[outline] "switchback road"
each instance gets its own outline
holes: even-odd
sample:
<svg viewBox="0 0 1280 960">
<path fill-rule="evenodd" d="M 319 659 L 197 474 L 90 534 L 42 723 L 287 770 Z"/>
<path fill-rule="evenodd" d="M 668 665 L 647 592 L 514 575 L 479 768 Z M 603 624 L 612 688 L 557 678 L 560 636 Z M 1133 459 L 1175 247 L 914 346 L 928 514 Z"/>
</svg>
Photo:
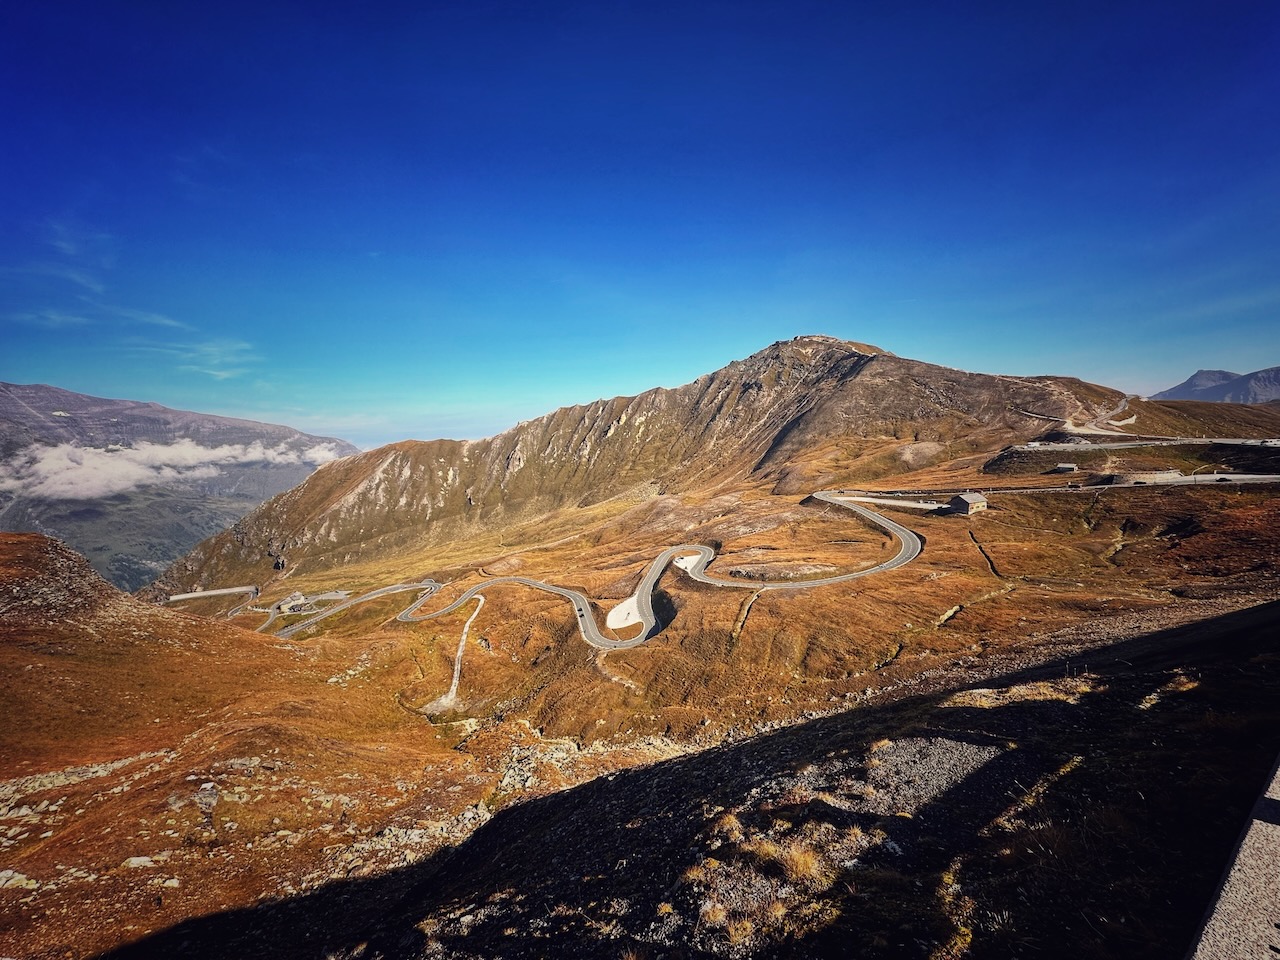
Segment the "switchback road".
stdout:
<svg viewBox="0 0 1280 960">
<path fill-rule="evenodd" d="M 696 581 L 719 587 L 732 587 L 756 590 L 796 590 L 839 583 L 868 576 L 904 565 L 920 554 L 923 545 L 915 533 L 897 522 L 841 497 L 831 490 L 813 494 L 814 499 L 850 510 L 894 536 L 900 543 L 898 553 L 889 560 L 863 570 L 828 577 L 798 581 L 764 582 L 715 577 L 706 574 L 706 568 L 715 558 L 714 550 L 702 544 L 683 544 L 667 548 L 651 563 L 632 596 L 618 605 L 629 610 L 630 616 L 609 623 L 615 629 L 640 625 L 637 635 L 625 641 L 602 633 L 592 610 L 590 600 L 580 592 L 529 578 L 513 576 L 495 578 L 472 587 L 443 609 L 426 614 L 417 612 L 428 597 L 421 598 L 397 617 L 401 621 L 416 622 L 442 616 L 454 611 L 482 592 L 504 583 L 521 584 L 565 597 L 573 603 L 580 632 L 587 644 L 604 650 L 625 649 L 640 645 L 658 633 L 661 628 L 652 606 L 652 597 L 658 581 L 669 565 L 674 564 Z"/>
<path fill-rule="evenodd" d="M 625 613 L 608 619 L 609 635 L 602 631 L 593 612 L 590 599 L 579 591 L 526 577 L 515 576 L 499 577 L 474 585 L 443 608 L 424 614 L 420 609 L 444 586 L 432 579 L 383 587 L 340 602 L 279 631 L 275 635 L 286 639 L 352 606 L 399 592 L 419 591 L 421 595 L 395 618 L 403 622 L 419 622 L 445 616 L 486 591 L 505 584 L 518 584 L 561 596 L 573 604 L 579 632 L 587 644 L 602 650 L 626 649 L 640 645 L 662 630 L 653 608 L 653 594 L 659 579 L 672 563 L 696 581 L 714 586 L 756 590 L 799 590 L 854 580 L 899 567 L 913 560 L 923 550 L 920 538 L 905 526 L 844 497 L 837 491 L 820 491 L 812 498 L 853 512 L 889 533 L 899 542 L 899 550 L 891 559 L 862 570 L 821 578 L 792 581 L 767 581 L 741 580 L 709 575 L 705 569 L 715 558 L 715 552 L 703 544 L 682 544 L 665 549 L 650 565 L 632 596 L 617 606 Z M 629 629 L 639 625 L 639 630 L 630 639 L 621 640 L 611 635 L 614 629 Z M 277 616 L 274 607 L 269 618 L 259 629 L 264 630 Z M 209 591 L 194 596 L 209 596 L 228 591 Z M 171 599 L 187 598 L 193 595 L 180 595 Z"/>
</svg>

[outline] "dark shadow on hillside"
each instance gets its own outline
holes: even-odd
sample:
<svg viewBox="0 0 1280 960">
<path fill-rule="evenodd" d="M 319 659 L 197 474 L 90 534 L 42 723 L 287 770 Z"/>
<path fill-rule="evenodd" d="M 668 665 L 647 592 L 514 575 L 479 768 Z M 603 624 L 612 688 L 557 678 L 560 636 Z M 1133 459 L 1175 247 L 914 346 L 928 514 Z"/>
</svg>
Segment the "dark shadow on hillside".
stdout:
<svg viewBox="0 0 1280 960">
<path fill-rule="evenodd" d="M 655 637 L 668 627 L 676 618 L 678 610 L 673 598 L 667 591 L 660 589 L 654 589 L 652 596 L 652 607 L 655 618 L 655 624 L 645 639 Z"/>
<path fill-rule="evenodd" d="M 855 830 L 882 838 L 809 899 L 824 906 L 819 918 L 750 948 L 751 955 L 925 957 L 950 939 L 972 937 L 970 956 L 1164 957 L 1185 952 L 1244 818 L 1280 746 L 1280 603 L 1272 603 L 1189 626 L 1148 635 L 1088 654 L 1091 679 L 1075 703 L 1055 698 L 946 704 L 949 692 L 859 708 L 644 769 L 630 770 L 503 810 L 459 847 L 378 878 L 337 882 L 298 897 L 192 920 L 105 955 L 113 960 L 143 957 L 617 957 L 634 948 L 638 957 L 690 958 L 733 955 L 725 930 L 698 918 L 699 896 L 685 875 L 713 850 L 726 863 L 745 857 L 744 848 L 707 845 L 723 811 L 737 811 L 750 830 L 783 820 L 795 834 Z M 953 783 L 925 798 L 906 815 L 892 809 L 859 808 L 822 789 L 800 794 L 786 788 L 817 770 L 870 777 L 879 743 L 905 738 L 984 758 Z M 1067 676 L 1065 660 L 983 682 L 993 689 Z M 1181 677 L 1179 687 L 1141 708 L 1154 692 Z"/>
</svg>

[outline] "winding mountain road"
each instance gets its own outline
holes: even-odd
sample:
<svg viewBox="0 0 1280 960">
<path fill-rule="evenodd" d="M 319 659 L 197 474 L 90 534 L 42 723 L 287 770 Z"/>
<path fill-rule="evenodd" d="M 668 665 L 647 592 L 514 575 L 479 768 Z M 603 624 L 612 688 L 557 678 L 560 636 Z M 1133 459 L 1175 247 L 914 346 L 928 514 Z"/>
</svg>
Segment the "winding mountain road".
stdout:
<svg viewBox="0 0 1280 960">
<path fill-rule="evenodd" d="M 822 578 L 780 582 L 749 581 L 708 575 L 705 570 L 717 554 L 703 544 L 681 544 L 664 549 L 649 566 L 632 596 L 618 604 L 606 620 L 610 631 L 640 626 L 632 638 L 620 640 L 601 631 L 588 597 L 578 591 L 526 577 L 514 576 L 497 577 L 472 586 L 443 608 L 425 614 L 419 611 L 444 585 L 430 578 L 418 582 L 390 585 L 350 598 L 278 631 L 275 636 L 287 638 L 357 604 L 401 592 L 418 591 L 422 594 L 396 616 L 397 621 L 415 623 L 437 618 L 452 613 L 487 590 L 506 584 L 519 584 L 563 597 L 573 604 L 579 632 L 587 644 L 602 650 L 628 649 L 644 643 L 663 629 L 653 608 L 653 597 L 658 581 L 669 566 L 675 565 L 696 581 L 713 586 L 756 590 L 798 590 L 850 581 L 903 566 L 921 554 L 922 542 L 914 532 L 893 520 L 841 496 L 838 491 L 821 491 L 812 495 L 815 500 L 852 511 L 899 540 L 899 550 L 893 558 L 862 570 Z M 277 617 L 275 608 L 259 630 L 265 630 Z"/>
<path fill-rule="evenodd" d="M 387 586 L 344 600 L 274 634 L 285 639 L 353 606 L 394 593 L 418 591 L 421 595 L 395 617 L 401 622 L 421 622 L 448 615 L 489 589 L 506 584 L 517 584 L 561 596 L 573 604 L 579 631 L 585 643 L 604 651 L 637 647 L 658 634 L 662 629 L 652 605 L 658 581 L 672 564 L 696 581 L 713 586 L 765 591 L 806 589 L 855 580 L 900 567 L 914 560 L 923 551 L 921 538 L 907 527 L 863 505 L 869 501 L 898 506 L 927 506 L 908 503 L 895 504 L 887 493 L 878 500 L 836 489 L 812 493 L 812 499 L 857 513 L 868 522 L 886 531 L 899 542 L 899 550 L 893 558 L 862 570 L 815 579 L 765 582 L 713 576 L 705 571 L 717 554 L 704 544 L 681 544 L 666 548 L 652 561 L 632 595 L 614 606 L 605 617 L 609 632 L 640 627 L 632 638 L 621 640 L 602 631 L 595 617 L 589 597 L 578 591 L 522 576 L 495 577 L 471 587 L 443 608 L 423 614 L 420 609 L 445 586 L 433 579 Z M 175 595 L 168 602 L 244 592 L 256 597 L 257 587 L 238 587 Z M 1280 479 L 1274 475 L 1231 474 L 1211 478 L 1217 482 L 1250 483 L 1273 483 Z M 1097 487 L 1039 487 L 1000 490 L 1005 493 L 1087 492 Z M 1152 481 L 1164 484 L 1210 482 L 1210 478 L 1190 476 Z M 265 631 L 278 616 L 278 604 L 258 630 Z M 334 592 L 305 598 L 309 601 L 335 597 Z M 234 616 L 247 604 L 241 603 L 227 616 Z M 1093 444 L 1097 447 L 1122 446 L 1118 444 Z"/>
<path fill-rule="evenodd" d="M 426 614 L 417 612 L 430 595 L 422 597 L 396 617 L 403 622 L 420 622 L 453 612 L 484 591 L 501 584 L 512 583 L 532 587 L 564 597 L 573 603 L 580 633 L 588 645 L 605 650 L 627 649 L 640 645 L 660 632 L 661 626 L 653 609 L 652 598 L 658 581 L 669 565 L 674 564 L 696 581 L 719 587 L 732 587 L 756 590 L 794 590 L 834 584 L 864 577 L 901 566 L 913 560 L 922 551 L 922 542 L 914 532 L 892 520 L 829 491 L 813 494 L 813 498 L 852 511 L 888 532 L 901 542 L 898 553 L 889 560 L 863 570 L 828 577 L 798 581 L 774 582 L 747 581 L 709 576 L 704 570 L 717 556 L 711 548 L 700 544 L 682 544 L 667 548 L 651 563 L 632 596 L 618 605 L 628 609 L 630 616 L 610 621 L 609 626 L 615 629 L 639 624 L 641 628 L 636 636 L 624 641 L 605 635 L 596 621 L 589 598 L 577 591 L 525 577 L 512 576 L 495 578 L 470 588 L 445 608 Z"/>
<path fill-rule="evenodd" d="M 421 594 L 395 617 L 402 622 L 417 623 L 449 615 L 477 597 L 480 601 L 465 624 L 455 660 L 452 684 L 448 693 L 434 701 L 432 706 L 451 704 L 455 699 L 468 631 L 484 604 L 483 592 L 507 584 L 518 584 L 560 596 L 572 602 L 580 634 L 588 645 L 605 651 L 635 648 L 658 634 L 663 627 L 653 608 L 653 596 L 660 578 L 672 564 L 695 581 L 713 586 L 765 591 L 806 589 L 851 581 L 904 566 L 920 555 L 924 543 L 914 531 L 862 504 L 868 501 L 847 491 L 826 490 L 812 494 L 812 499 L 854 512 L 871 524 L 884 530 L 899 542 L 899 550 L 890 560 L 853 572 L 806 580 L 762 582 L 712 576 L 705 571 L 717 554 L 704 544 L 681 544 L 666 548 L 651 562 L 632 595 L 614 606 L 605 617 L 610 631 L 640 627 L 632 638 L 622 640 L 602 632 L 593 612 L 590 599 L 579 591 L 521 576 L 501 576 L 472 586 L 445 607 L 423 614 L 420 609 L 445 586 L 432 578 L 382 587 L 336 604 L 281 630 L 274 635 L 285 639 L 357 604 L 402 592 L 417 591 Z M 170 601 L 245 592 L 257 597 L 257 587 L 238 587 L 170 597 Z M 1078 488 L 1034 488 L 1018 492 L 1080 492 Z M 277 618 L 278 603 L 258 630 L 263 631 Z M 1249 476 L 1247 480 L 1275 482 L 1276 477 Z M 305 599 L 327 599 L 342 595 L 332 592 Z M 229 615 L 237 613 L 247 604 L 241 603 Z"/>
</svg>

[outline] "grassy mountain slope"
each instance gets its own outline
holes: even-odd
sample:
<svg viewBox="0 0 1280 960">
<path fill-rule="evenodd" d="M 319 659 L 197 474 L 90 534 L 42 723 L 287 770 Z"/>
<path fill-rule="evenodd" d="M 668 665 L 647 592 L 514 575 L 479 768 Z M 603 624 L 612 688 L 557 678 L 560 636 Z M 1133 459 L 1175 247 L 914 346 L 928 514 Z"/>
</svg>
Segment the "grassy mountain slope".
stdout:
<svg viewBox="0 0 1280 960">
<path fill-rule="evenodd" d="M 745 484 L 789 495 L 920 465 L 1034 436 L 1052 420 L 1098 415 L 1119 401 L 1120 393 L 1065 380 L 973 374 L 891 356 L 869 347 L 821 337 L 805 337 L 777 344 L 684 386 L 561 409 L 484 441 L 406 441 L 322 467 L 309 481 L 273 500 L 172 567 L 158 586 L 169 591 L 219 584 L 267 581 L 281 556 L 287 569 L 314 572 L 377 556 L 419 557 L 431 546 L 506 527 L 565 508 L 588 507 L 616 498 L 688 493 Z M 915 444 L 909 455 L 889 464 L 875 463 L 889 440 L 891 446 Z"/>
</svg>

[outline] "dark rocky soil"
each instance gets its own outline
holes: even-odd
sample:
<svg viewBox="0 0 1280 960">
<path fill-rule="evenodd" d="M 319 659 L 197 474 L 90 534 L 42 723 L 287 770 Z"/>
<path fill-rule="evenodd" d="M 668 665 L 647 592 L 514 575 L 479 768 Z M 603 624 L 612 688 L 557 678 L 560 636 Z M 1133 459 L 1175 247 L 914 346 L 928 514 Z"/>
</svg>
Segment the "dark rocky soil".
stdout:
<svg viewBox="0 0 1280 960">
<path fill-rule="evenodd" d="M 1055 957 L 1170 957 L 1186 952 L 1248 809 L 1280 748 L 1280 604 L 1273 601 L 1116 641 L 1101 624 L 1089 635 L 1062 635 L 1058 659 L 1035 666 L 1009 665 L 1003 675 L 966 683 L 943 677 L 876 695 L 853 709 L 642 769 L 633 769 L 501 810 L 461 845 L 409 867 L 359 881 L 334 882 L 304 896 L 194 920 L 113 953 L 110 957 L 708 957 L 712 956 Z"/>
</svg>

